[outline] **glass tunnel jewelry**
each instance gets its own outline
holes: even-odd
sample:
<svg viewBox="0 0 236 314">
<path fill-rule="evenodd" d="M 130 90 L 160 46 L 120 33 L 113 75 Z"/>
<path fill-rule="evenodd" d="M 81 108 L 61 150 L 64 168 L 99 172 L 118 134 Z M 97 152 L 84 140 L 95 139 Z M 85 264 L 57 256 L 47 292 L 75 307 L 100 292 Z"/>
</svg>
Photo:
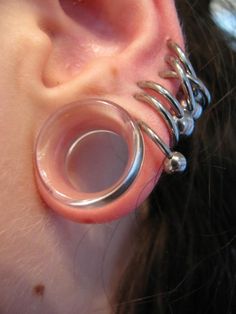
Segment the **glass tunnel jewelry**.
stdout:
<svg viewBox="0 0 236 314">
<path fill-rule="evenodd" d="M 170 146 L 166 144 L 152 128 L 144 121 L 140 120 L 136 121 L 125 109 L 110 101 L 99 99 L 85 99 L 62 107 L 49 117 L 39 132 L 35 146 L 34 163 L 37 183 L 42 196 L 51 207 L 55 209 L 65 206 L 74 210 L 97 209 L 113 202 L 123 195 L 135 181 L 143 166 L 145 143 L 143 137 L 143 132 L 151 139 L 166 157 L 163 165 L 165 172 L 170 173 L 183 172 L 186 167 L 186 159 L 181 153 L 172 150 L 182 136 L 190 136 L 194 129 L 195 122 L 201 115 L 205 107 L 209 105 L 211 100 L 209 92 L 201 80 L 197 76 L 191 64 L 183 50 L 170 39 L 167 43 L 170 53 L 165 59 L 170 69 L 159 74 L 166 79 L 176 79 L 180 81 L 180 94 L 176 97 L 161 85 L 155 82 L 146 80 L 136 83 L 141 90 L 134 95 L 135 99 L 154 108 L 157 114 L 162 117 L 168 128 L 171 138 Z M 161 97 L 169 106 L 168 110 L 161 101 Z M 148 91 L 152 91 L 151 95 Z"/>
<path fill-rule="evenodd" d="M 73 103 L 63 107 L 50 117 L 39 134 L 36 146 L 36 172 L 45 188 L 53 197 L 67 205 L 80 207 L 101 206 L 105 203 L 109 202 L 118 197 L 125 192 L 135 179 L 140 169 L 142 163 L 144 151 L 142 136 L 138 125 L 126 111 L 121 107 L 111 102 L 98 99 L 87 99 L 82 101 Z M 112 175 L 104 175 L 104 170 L 107 165 L 108 161 Z M 53 157 L 53 161 L 48 159 L 48 155 Z M 97 157 L 94 164 L 94 156 Z M 112 159 L 107 157 L 112 155 Z"/>
</svg>

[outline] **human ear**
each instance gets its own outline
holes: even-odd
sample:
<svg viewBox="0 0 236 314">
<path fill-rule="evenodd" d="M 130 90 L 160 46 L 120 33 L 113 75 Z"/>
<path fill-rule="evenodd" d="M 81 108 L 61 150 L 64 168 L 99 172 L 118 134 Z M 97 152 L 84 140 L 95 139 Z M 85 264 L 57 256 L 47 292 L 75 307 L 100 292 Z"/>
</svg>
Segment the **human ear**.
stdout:
<svg viewBox="0 0 236 314">
<path fill-rule="evenodd" d="M 58 2 L 49 1 L 40 12 L 39 25 L 48 37 L 51 44 L 43 64 L 41 84 L 37 91 L 41 98 L 41 113 L 46 119 L 49 113 L 53 115 L 66 104 L 74 103 L 91 99 L 101 99 L 118 104 L 123 109 L 136 121 L 142 120 L 152 128 L 167 144 L 171 140 L 167 125 L 161 116 L 150 106 L 137 100 L 132 96 L 139 91 L 137 82 L 145 80 L 157 81 L 168 89 L 172 94 L 176 94 L 178 86 L 175 81 L 165 80 L 159 77 L 158 73 L 167 69 L 165 57 L 168 53 L 167 39 L 171 38 L 183 47 L 183 39 L 173 1 L 155 0 L 151 1 L 147 0 L 138 2 L 133 0 L 113 2 L 107 0 L 87 1 L 68 1 L 62 0 Z M 36 177 L 41 194 L 50 207 L 66 218 L 82 222 L 101 222 L 116 219 L 126 214 L 139 206 L 150 193 L 157 182 L 162 172 L 164 155 L 148 137 L 144 134 L 144 155 L 138 175 L 129 187 L 123 193 L 98 207 L 90 206 L 86 208 L 61 202 L 54 198 L 52 191 L 48 192 L 38 175 Z M 55 156 L 52 151 L 46 156 L 48 164 L 52 164 Z M 108 163 L 104 175 L 113 175 Z M 53 180 L 60 180 L 62 176 L 56 174 Z M 63 127 L 68 127 L 63 119 Z M 95 155 L 92 149 L 90 155 Z M 96 155 L 93 163 L 97 162 Z M 53 17 L 50 15 L 53 8 Z M 93 116 L 94 122 L 97 116 Z"/>
</svg>

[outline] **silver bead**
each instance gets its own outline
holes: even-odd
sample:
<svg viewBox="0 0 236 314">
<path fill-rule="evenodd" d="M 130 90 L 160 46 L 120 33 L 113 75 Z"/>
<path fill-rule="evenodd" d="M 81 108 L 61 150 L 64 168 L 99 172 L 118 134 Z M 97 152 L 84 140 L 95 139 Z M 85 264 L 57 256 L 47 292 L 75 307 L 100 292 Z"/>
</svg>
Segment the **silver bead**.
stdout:
<svg viewBox="0 0 236 314">
<path fill-rule="evenodd" d="M 199 119 L 203 111 L 203 109 L 201 105 L 196 101 L 195 103 L 195 107 L 193 111 L 189 111 L 188 108 L 188 104 L 186 100 L 184 99 L 180 101 L 181 105 L 185 110 L 185 111 L 189 112 L 194 120 L 195 120 Z"/>
<path fill-rule="evenodd" d="M 194 120 L 191 114 L 186 110 L 184 112 L 184 116 L 181 118 L 179 118 L 175 117 L 175 120 L 178 127 L 179 131 L 181 135 L 190 136 L 192 133 L 194 129 Z"/>
<path fill-rule="evenodd" d="M 198 103 L 196 101 L 196 105 L 192 113 L 192 117 L 196 120 L 199 119 L 202 114 L 203 110 L 202 106 Z"/>
<path fill-rule="evenodd" d="M 169 173 L 170 174 L 177 172 L 182 172 L 186 169 L 187 163 L 186 159 L 181 153 L 177 152 L 173 152 L 171 158 L 166 158 L 164 162 L 164 166 L 165 172 Z"/>
</svg>

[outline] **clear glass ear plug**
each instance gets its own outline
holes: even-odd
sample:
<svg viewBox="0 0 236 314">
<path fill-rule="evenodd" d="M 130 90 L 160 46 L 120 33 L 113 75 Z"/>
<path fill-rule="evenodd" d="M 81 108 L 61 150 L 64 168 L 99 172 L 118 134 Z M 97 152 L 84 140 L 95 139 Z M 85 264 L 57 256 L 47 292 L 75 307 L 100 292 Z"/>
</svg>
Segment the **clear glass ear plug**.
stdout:
<svg viewBox="0 0 236 314">
<path fill-rule="evenodd" d="M 45 123 L 38 136 L 35 149 L 35 163 L 36 175 L 39 187 L 46 199 L 53 199 L 60 203 L 74 207 L 85 208 L 92 208 L 101 206 L 117 198 L 128 189 L 138 174 L 143 160 L 143 142 L 141 133 L 137 124 L 126 111 L 119 106 L 111 102 L 98 99 L 88 99 L 67 105 L 56 111 Z"/>
</svg>

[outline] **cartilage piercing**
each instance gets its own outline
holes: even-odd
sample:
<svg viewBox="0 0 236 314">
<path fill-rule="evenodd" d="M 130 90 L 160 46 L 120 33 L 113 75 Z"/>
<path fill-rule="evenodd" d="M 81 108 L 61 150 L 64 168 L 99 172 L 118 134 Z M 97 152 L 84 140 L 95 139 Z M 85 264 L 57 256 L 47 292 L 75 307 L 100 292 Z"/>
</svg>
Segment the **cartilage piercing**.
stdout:
<svg viewBox="0 0 236 314">
<path fill-rule="evenodd" d="M 170 64 L 174 70 L 181 82 L 182 88 L 183 91 L 185 95 L 186 107 L 187 110 L 193 113 L 196 109 L 197 103 L 196 105 L 196 101 L 194 97 L 192 86 L 189 79 L 188 78 L 184 68 L 181 65 L 180 61 L 172 56 L 166 56 L 166 62 Z"/>
<path fill-rule="evenodd" d="M 177 172 L 183 172 L 186 168 L 186 163 L 187 165 L 186 159 L 181 153 L 172 151 L 157 134 L 154 130 L 150 128 L 147 124 L 142 121 L 139 121 L 139 125 L 142 131 L 144 131 L 148 136 L 161 150 L 164 154 L 165 154 L 166 158 L 164 161 L 164 169 L 166 173 L 171 174 Z"/>
<path fill-rule="evenodd" d="M 194 121 L 189 111 L 185 110 L 183 106 L 181 106 L 179 102 L 169 91 L 159 84 L 155 82 L 151 81 L 142 81 L 137 83 L 138 86 L 143 89 L 150 89 L 154 91 L 165 98 L 167 100 L 175 114 L 173 118 L 178 126 L 180 135 L 184 135 L 188 136 L 192 134 L 194 127 Z"/>
<path fill-rule="evenodd" d="M 166 100 L 168 100 L 171 106 L 171 107 L 175 113 L 177 118 L 183 118 L 184 114 L 184 109 L 180 104 L 178 101 L 169 91 L 159 84 L 155 82 L 151 81 L 141 81 L 137 83 L 138 86 L 143 89 L 150 89 L 158 93 L 163 96 Z"/>
<path fill-rule="evenodd" d="M 196 73 L 190 61 L 187 57 L 186 55 L 180 47 L 170 39 L 167 41 L 167 45 L 169 48 L 179 60 L 182 64 L 183 65 L 186 72 L 187 76 L 190 81 L 192 85 L 193 91 L 198 91 L 198 95 L 199 94 L 201 93 L 205 101 L 205 105 L 203 102 L 203 107 L 209 105 L 211 101 L 211 96 L 208 90 L 201 80 L 197 77 Z M 161 72 L 161 76 L 165 78 L 178 78 L 178 76 L 176 72 L 169 70 Z M 197 98 L 195 94 L 195 98 L 198 102 L 199 101 L 198 96 Z M 202 101 L 202 96 L 201 99 Z"/>
<path fill-rule="evenodd" d="M 164 168 L 167 173 L 182 172 L 186 167 L 186 161 L 184 156 L 180 153 L 171 151 L 171 147 L 179 141 L 179 135 L 184 135 L 188 136 L 192 134 L 194 127 L 194 121 L 200 117 L 204 109 L 211 101 L 210 93 L 201 80 L 197 78 L 196 73 L 191 63 L 181 48 L 171 40 L 168 40 L 167 44 L 169 48 L 174 55 L 167 55 L 165 59 L 167 63 L 171 66 L 171 70 L 167 70 L 161 73 L 161 77 L 179 79 L 181 86 L 181 98 L 178 99 L 162 86 L 156 82 L 150 81 L 141 81 L 137 83 L 140 88 L 146 90 L 150 89 L 167 100 L 171 110 L 169 112 L 161 102 L 161 101 L 154 96 L 147 93 L 137 93 L 133 96 L 138 100 L 153 105 L 162 116 L 169 127 L 171 134 L 175 141 L 172 141 L 169 148 L 158 135 L 146 124 L 142 121 L 139 121 L 139 125 L 144 132 L 148 135 L 150 139 L 158 145 L 161 150 L 166 156 L 164 163 Z"/>
<path fill-rule="evenodd" d="M 192 76 L 197 77 L 196 74 L 196 73 L 191 63 L 184 52 L 183 51 L 179 46 L 170 39 L 167 41 L 167 45 L 170 50 L 175 53 L 175 54 L 185 67 L 187 73 L 191 74 Z"/>
<path fill-rule="evenodd" d="M 158 100 L 158 99 L 146 93 L 138 93 L 133 96 L 137 99 L 137 100 L 145 102 L 149 104 L 161 114 L 169 129 L 172 140 L 172 145 L 175 145 L 179 140 L 179 133 L 178 128 L 171 114 Z"/>
</svg>

